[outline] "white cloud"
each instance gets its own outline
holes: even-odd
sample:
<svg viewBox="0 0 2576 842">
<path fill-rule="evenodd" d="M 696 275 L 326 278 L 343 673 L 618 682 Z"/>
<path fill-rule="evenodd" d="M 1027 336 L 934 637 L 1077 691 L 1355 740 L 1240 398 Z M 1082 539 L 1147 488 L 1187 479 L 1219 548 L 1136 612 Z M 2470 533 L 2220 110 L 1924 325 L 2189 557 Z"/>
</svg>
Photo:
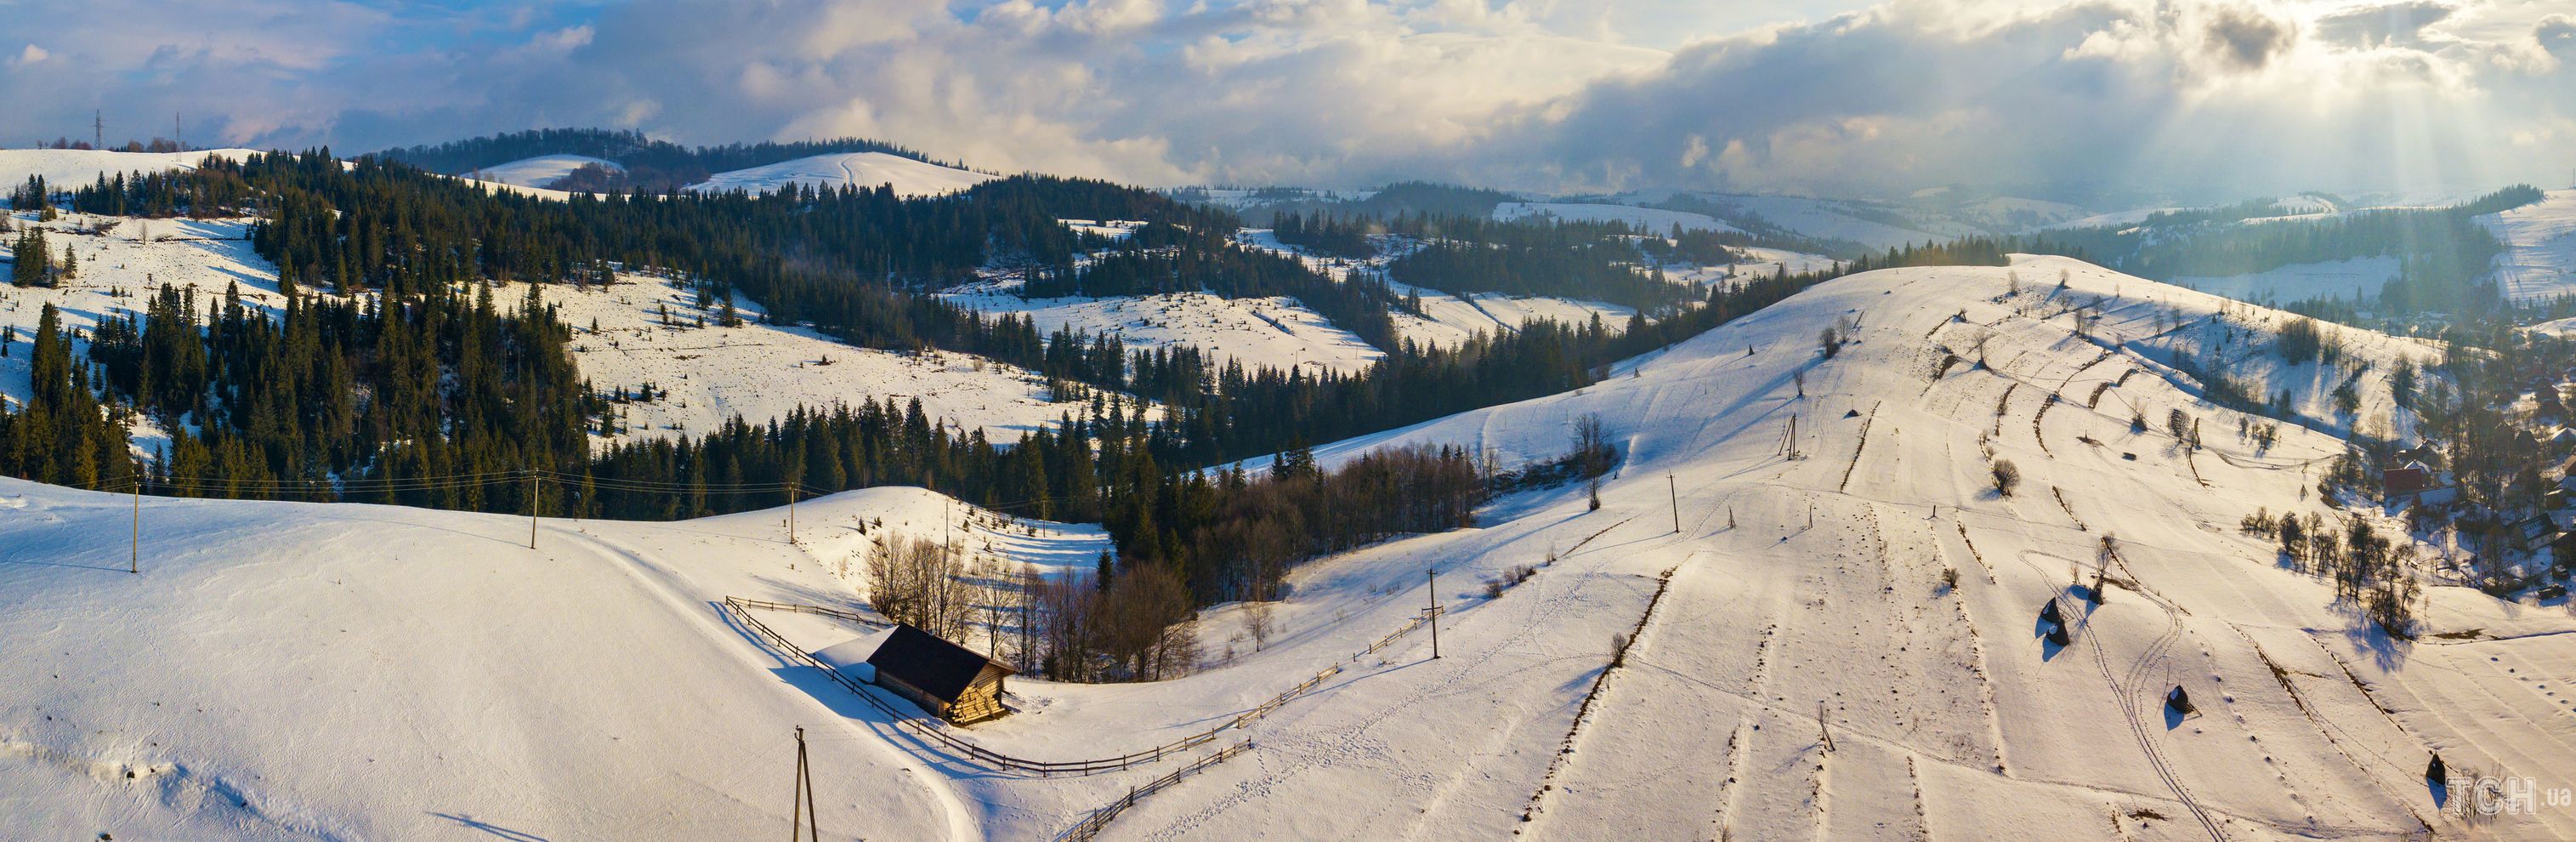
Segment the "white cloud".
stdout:
<svg viewBox="0 0 2576 842">
<path fill-rule="evenodd" d="M 1755 3 L 1816 21 L 1729 33 L 1696 28 L 1731 21 L 1703 4 L 1464 0 L 990 0 L 644 0 L 592 9 L 466 13 L 226 0 L 143 14 L 128 0 L 36 8 L 30 28 L 66 38 L 20 53 L 0 103 L 41 134 L 67 133 L 99 102 L 134 121 L 188 108 L 238 142 L 366 149 L 543 125 L 630 126 L 689 143 L 861 133 L 999 170 L 1035 169 L 1156 183 L 1271 181 L 1349 186 L 1418 176 L 1551 191 L 1670 185 L 1886 193 L 1951 182 L 2149 190 L 2424 189 L 2562 177 L 2576 153 L 2514 138 L 2562 138 L 2576 113 L 2576 22 L 2538 1 L 2389 0 L 2375 5 L 2258 0 L 2080 0 L 2074 4 L 1901 0 L 1847 14 L 1832 0 Z"/>
</svg>

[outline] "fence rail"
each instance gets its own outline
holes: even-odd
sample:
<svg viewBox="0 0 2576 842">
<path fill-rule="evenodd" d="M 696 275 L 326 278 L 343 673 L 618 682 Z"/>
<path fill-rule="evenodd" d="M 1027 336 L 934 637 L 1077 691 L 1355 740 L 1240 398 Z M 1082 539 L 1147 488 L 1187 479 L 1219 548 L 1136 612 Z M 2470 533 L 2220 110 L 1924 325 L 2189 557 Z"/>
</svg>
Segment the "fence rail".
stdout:
<svg viewBox="0 0 2576 842">
<path fill-rule="evenodd" d="M 1130 768 L 1205 745 L 1227 730 L 1241 728 L 1264 717 L 1342 670 L 1338 665 L 1326 669 L 1248 711 L 1207 730 L 1162 745 L 1116 757 L 1066 761 L 1038 761 L 1015 757 L 982 747 L 953 732 L 943 724 L 903 713 L 844 673 L 827 666 L 753 616 L 752 609 L 781 610 L 849 618 L 862 623 L 874 623 L 851 612 L 820 606 L 803 606 L 727 596 L 723 605 L 784 659 L 814 668 L 887 716 L 898 726 L 987 767 L 1052 775 L 1085 775 Z"/>
<path fill-rule="evenodd" d="M 889 625 L 883 621 L 872 619 L 857 612 L 825 606 L 776 602 L 734 597 L 728 597 L 727 602 L 737 602 L 747 607 L 828 616 L 862 625 L 881 627 Z"/>
<path fill-rule="evenodd" d="M 1254 745 L 1249 739 L 1215 753 L 1130 790 L 1121 798 L 1093 811 L 1082 820 L 1057 837 L 1058 842 L 1090 842 L 1118 815 L 1142 798 L 1175 784 L 1185 777 L 1250 749 Z"/>
</svg>

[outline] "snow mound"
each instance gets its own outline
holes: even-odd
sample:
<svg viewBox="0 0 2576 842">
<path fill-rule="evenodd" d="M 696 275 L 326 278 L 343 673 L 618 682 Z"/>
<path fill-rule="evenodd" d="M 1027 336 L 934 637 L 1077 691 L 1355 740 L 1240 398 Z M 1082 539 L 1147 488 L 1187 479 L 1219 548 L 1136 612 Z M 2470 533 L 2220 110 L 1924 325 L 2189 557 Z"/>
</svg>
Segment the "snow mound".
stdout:
<svg viewBox="0 0 2576 842">
<path fill-rule="evenodd" d="M 898 195 L 910 197 L 939 195 L 963 191 L 994 176 L 942 166 L 880 152 L 856 152 L 819 155 L 758 167 L 715 174 L 708 181 L 688 187 L 691 191 L 712 192 L 739 190 L 755 193 L 772 192 L 789 183 L 829 188 L 848 186 L 871 188 L 890 184 Z"/>
</svg>

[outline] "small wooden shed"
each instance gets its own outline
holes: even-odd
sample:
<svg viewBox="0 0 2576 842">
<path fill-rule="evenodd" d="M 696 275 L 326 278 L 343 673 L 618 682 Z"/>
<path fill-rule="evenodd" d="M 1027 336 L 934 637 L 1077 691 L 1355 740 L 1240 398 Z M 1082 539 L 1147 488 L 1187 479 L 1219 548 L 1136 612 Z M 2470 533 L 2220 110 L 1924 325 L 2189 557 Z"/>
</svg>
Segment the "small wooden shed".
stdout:
<svg viewBox="0 0 2576 842">
<path fill-rule="evenodd" d="M 913 626 L 900 625 L 815 652 L 814 656 L 835 669 L 891 691 L 911 701 L 928 712 L 956 724 L 968 724 L 998 717 L 1007 712 L 1000 702 L 1005 676 L 1015 673 L 1011 668 Z"/>
</svg>

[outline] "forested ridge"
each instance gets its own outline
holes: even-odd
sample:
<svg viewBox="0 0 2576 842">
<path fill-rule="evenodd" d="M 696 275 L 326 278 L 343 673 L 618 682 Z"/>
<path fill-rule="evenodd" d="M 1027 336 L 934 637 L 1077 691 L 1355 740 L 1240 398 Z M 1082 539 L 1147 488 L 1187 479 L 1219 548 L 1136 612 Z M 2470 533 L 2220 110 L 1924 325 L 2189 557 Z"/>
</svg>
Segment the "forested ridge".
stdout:
<svg viewBox="0 0 2576 842">
<path fill-rule="evenodd" d="M 2504 247 L 2476 218 L 2540 201 L 2543 192 L 2530 185 L 2515 185 L 2458 205 L 2436 208 L 2372 208 L 2314 218 L 2267 219 L 2278 214 L 2274 200 L 2257 200 L 2223 207 L 2157 213 L 2136 226 L 2065 229 L 2046 233 L 2055 253 L 2071 254 L 2156 281 L 2191 276 L 2228 276 L 2263 272 L 2291 265 L 2379 257 L 2397 257 L 2400 275 L 2377 293 L 2380 309 L 2400 313 L 2431 311 L 2462 313 L 2490 312 L 2502 304 L 2488 274 L 2491 261 Z"/>
<path fill-rule="evenodd" d="M 188 496 L 374 501 L 458 509 L 627 518 L 680 518 L 774 506 L 794 495 L 886 484 L 922 485 L 1006 512 L 1107 524 L 1119 550 L 1111 579 L 1151 570 L 1202 604 L 1267 593 L 1293 561 L 1394 533 L 1457 526 L 1489 491 L 1472 453 L 1384 454 L 1334 472 L 1316 469 L 1302 446 L 1588 385 L 1617 360 L 1691 336 L 1844 271 L 1943 262 L 2000 263 L 2003 244 L 1983 240 L 1899 250 L 1810 275 L 1750 276 L 1689 294 L 1691 306 L 1625 325 L 1536 323 L 1436 349 L 1398 340 L 1382 322 L 1393 299 L 1380 284 L 1338 284 L 1290 259 L 1233 244 L 1233 218 L 1103 182 L 1033 177 L 998 180 L 956 196 L 904 199 L 883 190 L 794 188 L 772 196 L 603 196 L 550 201 L 494 192 L 375 158 L 344 165 L 321 150 L 211 163 L 193 172 L 105 179 L 69 192 L 68 202 L 87 213 L 254 214 L 253 246 L 278 265 L 289 303 L 272 310 L 214 290 L 160 289 L 140 317 L 102 321 L 84 362 L 51 319 L 33 342 L 39 382 L 30 402 L 0 416 L 0 471 L 50 482 Z M 592 446 L 614 394 L 582 381 L 566 350 L 571 333 L 545 301 L 548 284 L 600 284 L 619 266 L 675 272 L 712 291 L 745 293 L 782 321 L 806 322 L 856 345 L 977 352 L 1097 388 L 1047 428 L 1005 447 L 889 400 L 815 406 L 775 419 L 737 419 L 700 436 Z M 1382 363 L 1348 374 L 1214 363 L 1195 347 L 1129 351 L 1114 337 L 1061 332 L 1041 337 L 1026 318 L 976 315 L 927 294 L 991 264 L 1027 266 L 1043 283 L 1344 297 L 1348 320 L 1389 352 Z M 141 463 L 126 459 L 125 414 L 142 413 L 172 433 L 167 451 Z M 1118 244 L 1073 232 L 1059 218 L 1146 219 L 1138 236 Z M 1284 451 L 1281 467 L 1260 476 L 1200 468 Z M 516 301 L 495 301 L 494 281 L 540 280 Z M 1163 404 L 1155 418 L 1125 394 Z"/>
<path fill-rule="evenodd" d="M 616 161 L 626 169 L 623 177 L 606 184 L 556 184 L 565 189 L 596 191 L 604 187 L 640 187 L 658 191 L 704 182 L 714 173 L 757 167 L 816 155 L 850 152 L 879 152 L 945 166 L 963 166 L 934 160 L 923 153 L 888 142 L 854 137 L 815 140 L 689 147 L 652 138 L 639 131 L 589 128 L 556 128 L 528 130 L 442 143 L 389 149 L 376 153 L 375 157 L 409 164 L 447 175 L 468 175 L 484 168 L 544 155 L 576 155 Z"/>
</svg>

